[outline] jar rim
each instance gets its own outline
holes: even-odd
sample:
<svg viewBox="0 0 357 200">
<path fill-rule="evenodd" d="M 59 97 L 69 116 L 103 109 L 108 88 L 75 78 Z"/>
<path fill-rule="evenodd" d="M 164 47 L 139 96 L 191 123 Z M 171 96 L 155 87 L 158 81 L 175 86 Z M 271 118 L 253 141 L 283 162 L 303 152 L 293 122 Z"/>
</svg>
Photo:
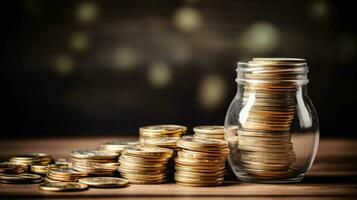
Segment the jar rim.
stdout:
<svg viewBox="0 0 357 200">
<path fill-rule="evenodd" d="M 263 84 L 286 83 L 290 84 L 299 85 L 307 84 L 308 80 L 307 76 L 308 70 L 307 64 L 305 59 L 293 58 L 254 58 L 248 62 L 238 62 L 236 72 L 237 70 L 237 77 L 236 82 L 239 83 Z"/>
</svg>

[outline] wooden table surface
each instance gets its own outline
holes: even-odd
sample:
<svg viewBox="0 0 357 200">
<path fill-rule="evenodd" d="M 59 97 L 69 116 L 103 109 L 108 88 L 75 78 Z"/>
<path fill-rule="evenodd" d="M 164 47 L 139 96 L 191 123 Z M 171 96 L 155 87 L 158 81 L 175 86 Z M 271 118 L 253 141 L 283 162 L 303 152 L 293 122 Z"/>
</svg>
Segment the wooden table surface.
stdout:
<svg viewBox="0 0 357 200">
<path fill-rule="evenodd" d="M 225 183 L 223 186 L 215 187 L 187 187 L 174 184 L 148 185 L 131 185 L 125 188 L 109 189 L 97 189 L 91 188 L 87 191 L 73 192 L 50 192 L 40 191 L 37 184 L 20 184 L 16 185 L 6 184 L 0 184 L 0 199 L 33 199 L 37 198 L 60 199 L 112 199 L 116 198 L 125 199 L 203 199 L 207 200 L 216 199 L 287 199 L 298 199 L 296 198 L 313 199 L 321 198 L 328 199 L 357 199 L 357 140 L 345 139 L 326 139 L 320 141 L 319 151 L 313 167 L 302 182 L 291 184 L 258 184 L 235 181 Z M 113 140 L 122 139 L 124 138 L 103 137 L 99 138 L 67 138 L 23 140 L 0 140 L 0 160 L 8 159 L 11 155 L 20 153 L 43 152 L 51 154 L 56 158 L 68 156 L 70 150 L 75 149 L 96 148 L 103 142 Z"/>
</svg>

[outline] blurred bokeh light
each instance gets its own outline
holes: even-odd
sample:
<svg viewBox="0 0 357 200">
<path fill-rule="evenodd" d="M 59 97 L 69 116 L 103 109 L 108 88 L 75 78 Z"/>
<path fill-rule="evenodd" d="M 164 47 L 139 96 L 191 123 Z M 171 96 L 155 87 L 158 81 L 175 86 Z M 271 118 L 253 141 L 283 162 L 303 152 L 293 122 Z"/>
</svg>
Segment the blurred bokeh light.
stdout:
<svg viewBox="0 0 357 200">
<path fill-rule="evenodd" d="M 5 99 L 3 114 L 7 119 L 1 129 L 5 137 L 57 136 L 112 134 L 137 134 L 139 125 L 170 123 L 184 124 L 190 127 L 201 124 L 222 124 L 228 107 L 236 92 L 236 62 L 259 56 L 270 57 L 301 57 L 307 59 L 310 69 L 309 94 L 316 106 L 320 119 L 322 136 L 353 136 L 353 118 L 347 116 L 356 112 L 356 83 L 357 39 L 353 3 L 323 0 L 303 1 L 258 1 L 226 0 L 222 1 L 206 0 L 162 0 L 144 1 L 138 0 L 72 1 L 21 0 L 2 5 L 8 11 L 2 45 L 4 55 L 1 83 Z"/>
</svg>

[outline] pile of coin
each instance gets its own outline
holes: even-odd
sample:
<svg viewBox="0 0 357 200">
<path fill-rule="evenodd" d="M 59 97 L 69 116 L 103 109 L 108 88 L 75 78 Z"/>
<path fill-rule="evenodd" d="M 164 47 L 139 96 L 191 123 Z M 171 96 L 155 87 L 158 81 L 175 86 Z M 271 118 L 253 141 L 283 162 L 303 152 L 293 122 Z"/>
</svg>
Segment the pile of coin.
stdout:
<svg viewBox="0 0 357 200">
<path fill-rule="evenodd" d="M 293 123 L 295 112 L 295 94 L 301 84 L 307 81 L 304 75 L 306 71 L 304 59 L 255 58 L 249 62 L 249 67 L 244 68 L 238 72 L 244 88 L 243 97 L 243 107 L 241 113 L 246 113 L 245 117 L 240 117 L 240 121 L 241 127 L 238 131 L 238 148 L 240 152 L 240 168 L 248 174 L 254 176 L 258 179 L 275 179 L 288 178 L 292 173 L 291 165 L 295 162 L 295 155 L 289 131 Z"/>
<path fill-rule="evenodd" d="M 148 126 L 140 127 L 139 131 L 140 133 L 140 141 L 144 139 L 151 138 L 164 138 L 168 137 L 173 138 L 179 138 L 184 134 L 186 133 L 187 129 L 187 127 L 179 125 L 151 125 L 153 126 Z"/>
<path fill-rule="evenodd" d="M 204 125 L 206 126 L 198 126 L 193 128 L 194 133 L 194 137 L 201 138 L 213 139 L 217 139 L 224 140 L 224 126 L 208 125 Z"/>
<path fill-rule="evenodd" d="M 49 164 L 53 162 L 53 158 L 49 155 L 44 153 L 31 153 L 29 154 L 16 155 L 9 159 L 9 161 L 13 163 L 18 163 L 30 165 L 45 165 Z"/>
<path fill-rule="evenodd" d="M 111 151 L 95 150 L 76 150 L 71 152 L 71 159 L 73 162 L 73 169 L 78 171 L 80 172 L 84 172 L 90 175 L 99 176 L 113 176 L 117 171 L 117 169 L 119 165 L 118 160 L 119 154 L 115 152 Z"/>
<path fill-rule="evenodd" d="M 178 152 L 178 156 L 175 161 L 175 170 L 176 168 L 175 177 L 176 183 L 181 185 L 192 186 L 214 186 L 222 184 L 224 179 L 225 167 L 225 162 L 228 152 L 227 143 L 222 140 L 211 139 L 197 138 L 190 136 L 186 136 L 177 141 L 177 146 L 182 149 Z"/>
<path fill-rule="evenodd" d="M 125 148 L 121 155 L 119 160 L 120 164 L 119 169 L 120 175 L 129 181 L 129 183 L 138 184 L 155 184 L 167 182 L 167 168 L 169 159 L 173 156 L 173 151 L 170 149 L 154 147 L 148 147 L 139 146 L 135 147 L 129 147 Z"/>
</svg>

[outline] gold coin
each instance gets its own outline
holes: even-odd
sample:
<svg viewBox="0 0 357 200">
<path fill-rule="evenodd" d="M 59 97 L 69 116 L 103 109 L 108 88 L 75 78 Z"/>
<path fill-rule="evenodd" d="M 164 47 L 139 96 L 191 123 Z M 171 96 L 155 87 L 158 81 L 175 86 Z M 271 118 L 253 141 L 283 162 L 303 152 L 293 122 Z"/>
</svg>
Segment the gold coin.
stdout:
<svg viewBox="0 0 357 200">
<path fill-rule="evenodd" d="M 172 133 L 181 132 L 185 132 L 187 131 L 187 127 L 179 125 L 150 125 L 152 126 L 148 126 L 140 127 L 139 131 L 141 132 L 152 133 Z"/>
<path fill-rule="evenodd" d="M 48 170 L 48 166 L 46 165 L 31 165 L 31 171 L 34 173 L 41 174 L 45 174 L 43 175 L 47 174 Z"/>
<path fill-rule="evenodd" d="M 147 157 L 151 158 L 155 157 L 162 157 L 169 158 L 173 155 L 173 151 L 170 149 L 155 147 L 148 147 L 138 146 L 136 147 L 131 147 L 125 148 L 123 153 L 126 155 L 130 155 L 142 157 Z"/>
<path fill-rule="evenodd" d="M 75 191 L 84 190 L 88 188 L 88 185 L 82 183 L 74 182 L 46 182 L 40 185 L 39 184 L 39 189 L 49 191 Z"/>
<path fill-rule="evenodd" d="M 71 152 L 71 156 L 74 158 L 81 159 L 116 159 L 118 158 L 119 154 L 115 152 L 111 152 L 100 150 L 75 150 Z"/>
<path fill-rule="evenodd" d="M 210 125 L 205 125 L 203 126 L 197 126 L 193 128 L 194 132 L 197 133 L 204 133 L 208 134 L 212 133 L 213 134 L 217 134 L 224 133 L 224 126 Z"/>
<path fill-rule="evenodd" d="M 226 141 L 213 139 L 201 138 L 196 138 L 192 136 L 187 136 L 182 138 L 177 142 L 177 146 L 181 148 L 186 149 L 198 151 L 210 152 L 215 153 L 227 153 L 227 145 Z"/>
<path fill-rule="evenodd" d="M 34 174 L 1 174 L 0 177 L 0 182 L 5 183 L 35 183 L 43 181 L 42 177 L 40 175 Z"/>
<path fill-rule="evenodd" d="M 17 163 L 7 162 L 3 162 L 1 163 L 0 164 L 0 173 L 11 174 L 18 174 L 27 172 L 29 169 L 28 165 L 26 164 Z"/>
<path fill-rule="evenodd" d="M 179 137 L 161 137 L 159 138 L 144 138 L 142 141 L 143 144 L 146 145 L 151 145 L 161 147 L 165 147 L 176 148 L 177 146 L 177 141 L 181 138 Z"/>
<path fill-rule="evenodd" d="M 139 142 L 137 141 L 112 141 L 108 142 L 101 144 L 101 148 L 104 150 L 109 151 L 113 151 L 119 153 L 121 153 L 124 149 L 126 147 L 131 146 L 135 146 L 139 145 Z"/>
<path fill-rule="evenodd" d="M 88 177 L 86 178 L 82 178 L 77 181 L 80 183 L 82 183 L 88 185 L 92 187 L 100 187 L 107 188 L 120 187 L 124 187 L 128 186 L 128 180 L 122 178 L 112 177 Z"/>
</svg>

